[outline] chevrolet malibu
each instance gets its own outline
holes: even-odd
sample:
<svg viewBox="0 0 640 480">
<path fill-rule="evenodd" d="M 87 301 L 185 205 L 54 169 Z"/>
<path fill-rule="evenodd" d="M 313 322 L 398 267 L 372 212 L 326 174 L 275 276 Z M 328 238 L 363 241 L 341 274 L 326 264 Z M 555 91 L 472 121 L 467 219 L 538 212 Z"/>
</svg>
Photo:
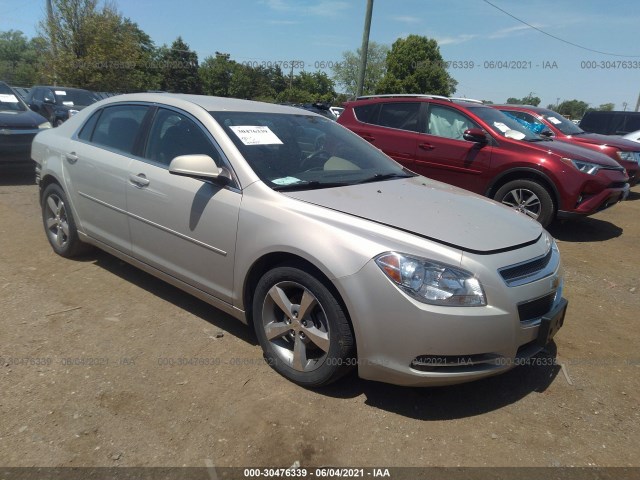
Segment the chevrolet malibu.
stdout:
<svg viewBox="0 0 640 480">
<path fill-rule="evenodd" d="M 506 371 L 542 349 L 562 326 L 566 311 L 560 255 L 553 239 L 538 223 L 501 204 L 469 192 L 412 173 L 345 128 L 324 117 L 292 107 L 216 97 L 148 93 L 111 97 L 84 109 L 59 127 L 37 134 L 32 149 L 40 192 L 44 230 L 53 250 L 65 258 L 80 254 L 89 245 L 96 246 L 178 287 L 253 327 L 268 364 L 288 379 L 307 387 L 317 387 L 338 379 L 355 366 L 361 378 L 403 385 L 430 386 L 465 382 Z"/>
</svg>

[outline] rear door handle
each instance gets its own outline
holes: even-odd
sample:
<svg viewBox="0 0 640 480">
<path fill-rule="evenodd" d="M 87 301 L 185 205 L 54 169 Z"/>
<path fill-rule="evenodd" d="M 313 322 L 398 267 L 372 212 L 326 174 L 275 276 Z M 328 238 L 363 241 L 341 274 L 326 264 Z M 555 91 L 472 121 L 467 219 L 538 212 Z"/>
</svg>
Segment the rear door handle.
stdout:
<svg viewBox="0 0 640 480">
<path fill-rule="evenodd" d="M 417 146 L 421 149 L 426 150 L 433 150 L 435 147 L 432 145 L 428 143 L 421 143 Z"/>
<path fill-rule="evenodd" d="M 143 173 L 137 174 L 139 175 L 130 174 L 129 177 L 130 182 L 134 184 L 137 188 L 147 187 L 150 183 L 150 182 Z"/>
<path fill-rule="evenodd" d="M 362 134 L 361 137 L 369 142 L 373 143 L 375 141 L 375 137 L 369 134 Z"/>
<path fill-rule="evenodd" d="M 76 153 L 75 152 L 71 152 L 64 155 L 66 159 L 70 164 L 74 164 L 78 161 L 78 157 Z"/>
</svg>

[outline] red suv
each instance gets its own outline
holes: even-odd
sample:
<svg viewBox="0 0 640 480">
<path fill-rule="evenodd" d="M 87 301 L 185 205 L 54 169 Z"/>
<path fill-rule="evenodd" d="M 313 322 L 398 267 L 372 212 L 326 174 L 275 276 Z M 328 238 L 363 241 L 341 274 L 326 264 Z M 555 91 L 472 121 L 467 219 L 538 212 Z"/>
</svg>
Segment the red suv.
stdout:
<svg viewBox="0 0 640 480">
<path fill-rule="evenodd" d="M 632 187 L 640 181 L 640 144 L 618 137 L 586 132 L 571 121 L 554 111 L 544 108 L 525 105 L 491 105 L 499 110 L 520 120 L 522 124 L 536 133 L 564 142 L 576 144 L 605 154 L 614 159 L 624 167 L 629 177 L 629 182 Z"/>
<path fill-rule="evenodd" d="M 485 195 L 523 212 L 546 226 L 554 219 L 593 214 L 626 198 L 629 191 L 628 178 L 623 168 L 608 156 L 570 144 L 542 138 L 524 127 L 514 119 L 495 109 L 481 104 L 455 101 L 444 97 L 424 95 L 381 95 L 361 98 L 346 104 L 338 122 L 372 143 L 398 162 L 419 174 Z"/>
</svg>

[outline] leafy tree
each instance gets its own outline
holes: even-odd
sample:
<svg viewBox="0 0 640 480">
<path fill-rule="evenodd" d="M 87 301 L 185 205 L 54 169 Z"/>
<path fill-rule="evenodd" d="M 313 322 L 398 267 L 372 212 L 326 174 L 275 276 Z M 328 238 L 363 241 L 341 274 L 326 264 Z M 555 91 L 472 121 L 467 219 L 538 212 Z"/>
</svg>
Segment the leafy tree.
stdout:
<svg viewBox="0 0 640 480">
<path fill-rule="evenodd" d="M 20 31 L 9 30 L 5 32 L 0 32 L 0 77 L 11 84 L 18 85 L 30 86 L 39 82 L 40 59 L 42 51 L 45 49 L 45 41 L 41 38 L 37 37 L 30 40 Z"/>
<path fill-rule="evenodd" d="M 539 97 L 535 96 L 531 93 L 521 99 L 512 97 L 508 98 L 506 102 L 508 104 L 528 105 L 537 106 L 540 104 L 541 100 Z"/>
<path fill-rule="evenodd" d="M 157 88 L 157 77 L 153 71 L 155 48 L 149 36 L 142 31 L 135 23 L 121 15 L 111 3 L 98 9 L 98 0 L 53 0 L 53 15 L 40 23 L 40 29 L 49 46 L 45 53 L 43 71 L 47 83 L 54 83 L 99 90 L 124 91 Z"/>
<path fill-rule="evenodd" d="M 363 88 L 363 95 L 373 94 L 377 85 L 384 76 L 386 72 L 386 58 L 389 51 L 389 46 L 371 41 L 368 47 L 367 64 Z M 342 53 L 343 60 L 332 67 L 333 74 L 335 82 L 343 88 L 348 95 L 355 96 L 357 92 L 358 73 L 360 61 L 361 49 L 354 51 L 346 51 Z"/>
<path fill-rule="evenodd" d="M 556 111 L 562 115 L 568 118 L 573 119 L 582 117 L 588 108 L 588 103 L 576 99 L 572 100 L 564 101 L 558 105 Z"/>
<path fill-rule="evenodd" d="M 291 79 L 291 87 L 283 91 L 277 96 L 277 100 L 281 102 L 307 103 L 322 102 L 332 102 L 336 95 L 334 88 L 334 83 L 324 71 L 318 71 L 311 73 L 303 71 Z"/>
<path fill-rule="evenodd" d="M 611 111 L 615 109 L 615 104 L 613 103 L 604 103 L 606 104 L 601 104 L 597 109 L 597 110 L 604 111 Z"/>
<path fill-rule="evenodd" d="M 436 40 L 416 35 L 410 35 L 406 38 L 400 38 L 394 42 L 386 60 L 387 72 L 376 87 L 376 93 L 428 93 L 448 96 L 454 93 L 456 89 L 457 81 L 447 72 L 446 65 L 441 54 Z"/>
<path fill-rule="evenodd" d="M 225 97 L 229 96 L 229 88 L 232 76 L 236 65 L 235 61 L 230 60 L 230 55 L 225 53 L 216 52 L 214 57 L 210 56 L 206 57 L 200 66 L 199 73 L 202 89 L 204 94 Z"/>
<path fill-rule="evenodd" d="M 215 57 L 206 57 L 199 68 L 199 75 L 202 86 L 203 93 L 218 96 L 254 99 L 265 101 L 274 101 L 279 93 L 284 91 L 288 85 L 279 66 L 269 67 L 254 67 L 240 64 L 231 59 L 229 54 L 217 52 Z"/>
<path fill-rule="evenodd" d="M 160 67 L 162 75 L 161 88 L 170 92 L 181 93 L 197 94 L 201 92 L 201 85 L 198 70 L 198 61 L 197 54 L 190 49 L 180 36 L 172 43 L 170 48 L 164 47 L 160 57 Z"/>
</svg>

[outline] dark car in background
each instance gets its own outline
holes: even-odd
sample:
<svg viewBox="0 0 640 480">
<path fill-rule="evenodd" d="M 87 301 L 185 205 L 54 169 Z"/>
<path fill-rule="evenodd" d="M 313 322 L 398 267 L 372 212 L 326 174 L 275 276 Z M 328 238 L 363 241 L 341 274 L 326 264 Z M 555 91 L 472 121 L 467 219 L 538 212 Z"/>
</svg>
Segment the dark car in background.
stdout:
<svg viewBox="0 0 640 480">
<path fill-rule="evenodd" d="M 623 168 L 608 156 L 574 145 L 545 139 L 525 128 L 513 118 L 489 106 L 430 95 L 382 95 L 361 98 L 344 104 L 345 110 L 339 117 L 338 122 L 358 134 L 404 166 L 422 175 L 484 195 L 513 208 L 535 219 L 545 226 L 555 219 L 590 215 L 611 206 L 627 197 L 629 191 L 628 178 Z"/>
<path fill-rule="evenodd" d="M 35 86 L 30 89 L 26 102 L 32 110 L 40 114 L 50 121 L 53 126 L 58 126 L 82 109 L 96 102 L 101 99 L 94 93 L 87 90 L 75 88 L 54 86 Z"/>
<path fill-rule="evenodd" d="M 629 182 L 632 187 L 640 181 L 640 144 L 618 137 L 586 132 L 568 119 L 556 112 L 545 108 L 526 105 L 509 105 L 491 105 L 501 111 L 516 118 L 519 122 L 534 132 L 541 134 L 562 142 L 572 143 L 607 155 L 622 165 L 625 169 L 629 178 Z"/>
<path fill-rule="evenodd" d="M 584 131 L 606 135 L 625 135 L 629 133 L 640 129 L 640 112 L 618 111 L 587 111 L 581 120 L 579 125 Z"/>
<path fill-rule="evenodd" d="M 292 106 L 299 108 L 318 114 L 335 121 L 338 118 L 330 108 L 330 105 L 324 103 L 316 102 L 317 103 L 295 104 L 289 104 Z"/>
<path fill-rule="evenodd" d="M 30 89 L 25 87 L 15 86 L 12 85 L 11 88 L 24 100 L 26 99 L 29 93 Z"/>
<path fill-rule="evenodd" d="M 34 136 L 43 129 L 52 127 L 50 123 L 40 115 L 30 110 L 21 97 L 4 82 L 0 82 L 0 168 L 4 169 L 29 166 L 33 166 L 33 162 L 30 157 L 31 145 Z"/>
</svg>

